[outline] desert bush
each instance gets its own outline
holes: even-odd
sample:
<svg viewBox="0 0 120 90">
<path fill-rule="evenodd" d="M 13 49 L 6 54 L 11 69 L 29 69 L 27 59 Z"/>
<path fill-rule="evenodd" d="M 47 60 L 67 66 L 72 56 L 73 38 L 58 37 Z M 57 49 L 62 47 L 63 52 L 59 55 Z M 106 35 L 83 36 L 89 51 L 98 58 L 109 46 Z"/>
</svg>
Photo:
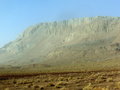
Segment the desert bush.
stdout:
<svg viewBox="0 0 120 90">
<path fill-rule="evenodd" d="M 72 78 L 73 77 L 68 77 L 68 80 L 71 80 Z"/>
<path fill-rule="evenodd" d="M 65 87 L 64 87 L 59 90 L 71 90 Z"/>
<path fill-rule="evenodd" d="M 57 88 L 61 88 L 67 85 L 67 82 L 61 81 L 57 83 L 56 83 L 55 87 Z"/>
<path fill-rule="evenodd" d="M 51 82 L 47 79 L 46 79 L 44 80 L 42 81 L 44 82 Z"/>
<path fill-rule="evenodd" d="M 109 90 L 109 87 L 96 87 L 92 90 Z"/>
<path fill-rule="evenodd" d="M 59 80 L 60 81 L 64 81 L 64 77 L 59 77 L 58 81 Z"/>
<path fill-rule="evenodd" d="M 39 83 L 37 82 L 41 82 L 41 80 L 40 79 L 37 79 L 33 82 Z"/>
<path fill-rule="evenodd" d="M 120 82 L 117 82 L 116 85 L 116 87 L 120 89 Z"/>
<path fill-rule="evenodd" d="M 91 83 L 88 84 L 88 85 L 83 88 L 83 90 L 93 90 L 93 87 Z"/>
<path fill-rule="evenodd" d="M 23 79 L 19 79 L 17 82 L 17 84 L 28 84 L 33 82 L 31 80 Z"/>
<path fill-rule="evenodd" d="M 107 80 L 103 77 L 102 76 L 98 77 L 95 81 L 97 83 L 102 83 L 106 81 Z"/>
<path fill-rule="evenodd" d="M 40 86 L 38 85 L 33 85 L 33 88 L 40 88 Z"/>
<path fill-rule="evenodd" d="M 56 85 L 52 83 L 48 83 L 48 85 L 46 86 L 52 87 Z"/>
<path fill-rule="evenodd" d="M 40 86 L 40 90 L 44 90 L 44 86 Z"/>
<path fill-rule="evenodd" d="M 58 88 L 62 88 L 62 86 L 61 85 L 57 85 L 54 87 Z"/>
<path fill-rule="evenodd" d="M 26 88 L 30 88 L 34 85 L 32 84 L 28 84 L 27 83 Z"/>
<path fill-rule="evenodd" d="M 68 84 L 68 83 L 64 81 L 61 81 L 57 83 L 57 85 L 61 85 L 64 86 Z"/>
<path fill-rule="evenodd" d="M 18 82 L 15 80 L 14 79 L 12 83 L 15 84 Z"/>
<path fill-rule="evenodd" d="M 10 88 L 6 88 L 3 90 L 10 90 Z"/>
<path fill-rule="evenodd" d="M 113 82 L 113 78 L 107 78 L 107 80 L 105 81 L 109 82 Z"/>
</svg>

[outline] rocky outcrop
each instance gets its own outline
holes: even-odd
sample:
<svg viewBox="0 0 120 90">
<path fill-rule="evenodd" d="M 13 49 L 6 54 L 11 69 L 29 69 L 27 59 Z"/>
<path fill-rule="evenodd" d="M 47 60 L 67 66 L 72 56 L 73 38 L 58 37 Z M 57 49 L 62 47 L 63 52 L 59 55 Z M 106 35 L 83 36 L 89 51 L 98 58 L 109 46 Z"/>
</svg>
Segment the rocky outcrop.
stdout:
<svg viewBox="0 0 120 90">
<path fill-rule="evenodd" d="M 43 64 L 53 66 L 64 66 L 75 65 L 75 64 L 79 66 L 82 63 L 89 62 L 104 61 L 113 58 L 119 58 L 120 52 L 120 24 L 120 17 L 109 17 L 97 16 L 99 17 L 94 17 L 80 18 L 62 21 L 58 21 L 45 23 L 41 23 L 30 27 L 25 30 L 16 40 L 11 42 L 0 49 L 0 63 L 3 64 L 17 65 L 36 64 Z"/>
</svg>

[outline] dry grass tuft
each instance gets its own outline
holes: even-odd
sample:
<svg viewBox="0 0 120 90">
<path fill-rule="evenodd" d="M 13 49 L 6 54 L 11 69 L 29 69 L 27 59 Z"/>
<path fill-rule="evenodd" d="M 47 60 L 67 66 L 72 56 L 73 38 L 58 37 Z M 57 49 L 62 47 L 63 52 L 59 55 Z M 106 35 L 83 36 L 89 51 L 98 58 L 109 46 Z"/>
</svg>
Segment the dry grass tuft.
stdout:
<svg viewBox="0 0 120 90">
<path fill-rule="evenodd" d="M 64 86 L 68 84 L 68 83 L 64 81 L 61 81 L 56 84 Z"/>
<path fill-rule="evenodd" d="M 67 85 L 67 82 L 63 81 L 59 81 L 58 84 L 57 82 L 55 87 L 57 88 L 61 88 Z"/>
<path fill-rule="evenodd" d="M 11 90 L 9 88 L 5 88 L 4 90 Z"/>
<path fill-rule="evenodd" d="M 50 87 L 54 87 L 56 85 L 52 83 L 48 83 L 49 84 L 46 86 Z"/>
<path fill-rule="evenodd" d="M 93 87 L 91 83 L 88 84 L 88 85 L 83 88 L 83 90 L 93 90 Z"/>
<path fill-rule="evenodd" d="M 117 82 L 116 84 L 116 88 L 120 89 L 120 82 Z"/>
<path fill-rule="evenodd" d="M 33 85 L 33 87 L 34 89 L 39 88 L 41 87 L 38 85 Z"/>
<path fill-rule="evenodd" d="M 93 90 L 111 90 L 107 87 L 94 87 L 96 88 L 92 89 Z"/>
<path fill-rule="evenodd" d="M 102 77 L 104 76 L 100 76 L 94 81 L 97 83 L 101 83 L 106 82 L 106 78 Z"/>
<path fill-rule="evenodd" d="M 32 84 L 28 84 L 27 83 L 26 88 L 30 88 L 34 85 Z"/>
<path fill-rule="evenodd" d="M 40 86 L 40 90 L 44 90 L 44 86 Z"/>
<path fill-rule="evenodd" d="M 113 82 L 113 78 L 107 78 L 107 80 L 105 81 L 109 82 Z"/>
</svg>

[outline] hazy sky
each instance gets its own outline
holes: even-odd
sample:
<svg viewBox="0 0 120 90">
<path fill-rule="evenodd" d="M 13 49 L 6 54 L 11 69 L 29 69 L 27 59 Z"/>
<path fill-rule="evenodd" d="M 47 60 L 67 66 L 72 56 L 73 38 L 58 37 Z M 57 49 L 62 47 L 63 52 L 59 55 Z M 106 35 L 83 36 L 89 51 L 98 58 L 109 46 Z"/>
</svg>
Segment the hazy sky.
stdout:
<svg viewBox="0 0 120 90">
<path fill-rule="evenodd" d="M 0 46 L 2 46 L 10 41 L 15 39 L 19 34 L 21 32 L 24 30 L 29 26 L 37 23 L 51 21 L 67 19 L 72 18 L 82 17 L 99 16 L 120 16 L 120 0 L 0 0 Z"/>
</svg>

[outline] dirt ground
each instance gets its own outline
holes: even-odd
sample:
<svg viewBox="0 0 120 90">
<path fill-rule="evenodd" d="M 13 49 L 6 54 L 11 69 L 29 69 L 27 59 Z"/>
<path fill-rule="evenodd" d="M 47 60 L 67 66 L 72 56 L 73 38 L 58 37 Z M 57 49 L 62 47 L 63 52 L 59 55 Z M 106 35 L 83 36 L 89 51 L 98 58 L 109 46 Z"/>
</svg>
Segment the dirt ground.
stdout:
<svg viewBox="0 0 120 90">
<path fill-rule="evenodd" d="M 13 75 L 0 76 L 0 90 L 120 90 L 120 71 L 92 71 L 88 72 L 72 72 L 54 73 L 42 73 L 35 75 L 21 75 L 11 76 Z"/>
</svg>

